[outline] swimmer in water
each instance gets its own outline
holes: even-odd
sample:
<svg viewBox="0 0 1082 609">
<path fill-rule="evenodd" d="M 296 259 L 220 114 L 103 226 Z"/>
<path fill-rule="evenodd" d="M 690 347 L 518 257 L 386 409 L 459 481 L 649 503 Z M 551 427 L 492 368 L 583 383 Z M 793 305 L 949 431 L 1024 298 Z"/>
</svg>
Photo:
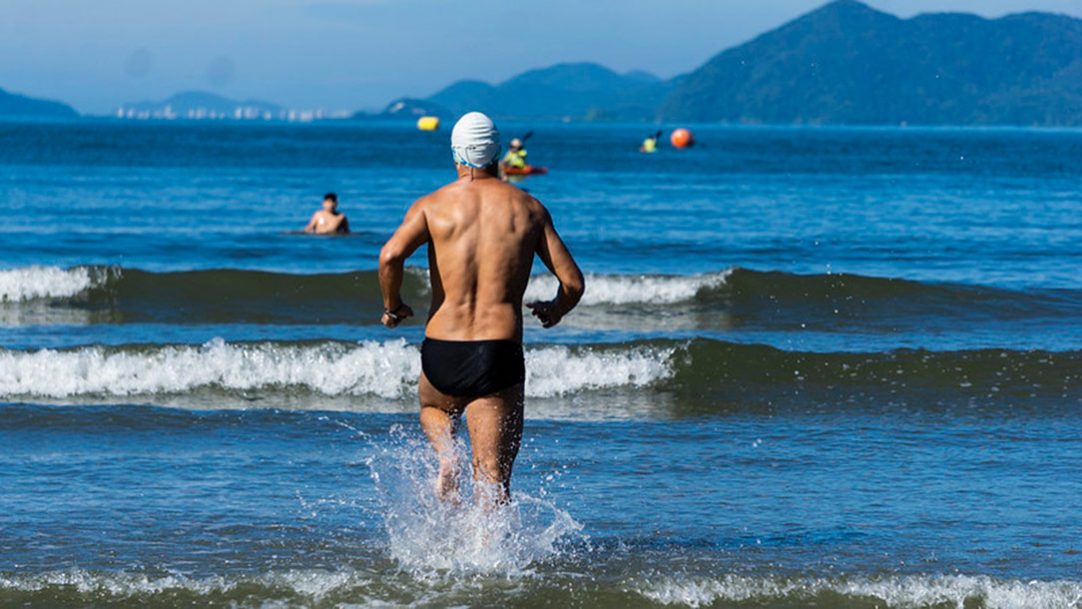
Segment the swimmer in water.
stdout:
<svg viewBox="0 0 1082 609">
<path fill-rule="evenodd" d="M 400 227 L 381 250 L 378 273 L 384 301 L 383 325 L 393 329 L 414 314 L 401 297 L 405 261 L 424 244 L 428 246 L 431 299 L 422 347 L 419 392 L 421 425 L 440 461 L 437 496 L 452 501 L 459 490 L 453 436 L 464 414 L 472 446 L 474 478 L 494 491 L 495 504 L 508 501 L 512 466 L 519 449 L 523 426 L 525 367 L 522 345 L 523 327 L 523 299 L 535 257 L 540 259 L 559 281 L 559 288 L 552 299 L 526 305 L 544 328 L 552 328 L 575 307 L 584 292 L 584 276 L 556 230 L 548 210 L 530 194 L 502 181 L 499 176 L 499 133 L 488 116 L 475 112 L 465 115 L 453 129 L 451 143 L 458 179 L 413 203 Z"/>
<path fill-rule="evenodd" d="M 305 233 L 322 235 L 335 234 L 348 234 L 350 231 L 348 219 L 345 215 L 337 210 L 338 201 L 336 193 L 327 193 L 324 197 L 322 208 L 314 213 L 310 221 L 304 230 Z"/>
</svg>

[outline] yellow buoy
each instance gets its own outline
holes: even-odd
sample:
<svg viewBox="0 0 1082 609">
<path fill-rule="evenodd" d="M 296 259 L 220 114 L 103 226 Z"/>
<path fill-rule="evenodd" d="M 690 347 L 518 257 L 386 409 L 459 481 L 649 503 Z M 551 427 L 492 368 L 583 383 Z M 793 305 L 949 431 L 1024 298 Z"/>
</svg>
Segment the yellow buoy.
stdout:
<svg viewBox="0 0 1082 609">
<path fill-rule="evenodd" d="M 440 123 L 439 117 L 433 116 L 423 116 L 417 120 L 417 129 L 424 131 L 434 131 L 438 130 Z"/>
</svg>

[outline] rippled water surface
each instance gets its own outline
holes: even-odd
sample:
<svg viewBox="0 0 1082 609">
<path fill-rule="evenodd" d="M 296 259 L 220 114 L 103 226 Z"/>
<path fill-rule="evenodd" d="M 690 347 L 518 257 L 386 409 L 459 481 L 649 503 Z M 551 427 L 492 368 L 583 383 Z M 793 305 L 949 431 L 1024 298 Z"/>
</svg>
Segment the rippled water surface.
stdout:
<svg viewBox="0 0 1082 609">
<path fill-rule="evenodd" d="M 551 172 L 519 183 L 545 203 L 588 276 L 584 303 L 555 330 L 527 329 L 527 441 L 516 468 L 514 506 L 498 512 L 440 504 L 430 493 L 434 465 L 416 426 L 415 390 L 423 328 L 415 322 L 394 333 L 380 327 L 375 254 L 412 200 L 453 177 L 446 135 L 381 124 L 254 125 L 79 123 L 0 123 L 0 446 L 0 606 L 447 607 L 625 607 L 1082 608 L 1082 416 L 1082 131 L 696 128 L 698 147 L 646 156 L 635 152 L 645 129 L 625 126 L 501 125 L 506 137 L 532 129 L 531 157 Z M 295 234 L 330 189 L 337 192 L 356 232 L 349 237 L 319 238 Z M 422 305 L 430 292 L 420 251 L 403 289 L 408 302 Z M 528 297 L 545 298 L 556 290 L 539 265 Z"/>
</svg>

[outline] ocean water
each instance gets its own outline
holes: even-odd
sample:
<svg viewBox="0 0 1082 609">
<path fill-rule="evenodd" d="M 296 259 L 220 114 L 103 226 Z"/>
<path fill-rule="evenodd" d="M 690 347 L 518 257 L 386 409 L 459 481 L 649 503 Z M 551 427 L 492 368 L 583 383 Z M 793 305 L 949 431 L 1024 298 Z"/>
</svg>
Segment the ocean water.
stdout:
<svg viewBox="0 0 1082 609">
<path fill-rule="evenodd" d="M 655 607 L 1059 609 L 1082 605 L 1082 132 L 1045 130 L 696 128 L 697 148 L 638 155 L 644 126 L 501 125 L 507 137 L 534 129 L 529 156 L 551 172 L 519 183 L 545 203 L 589 278 L 583 305 L 552 331 L 528 325 L 526 441 L 515 470 L 513 506 L 497 512 L 439 504 L 430 493 L 434 463 L 416 424 L 419 322 L 391 332 L 378 325 L 377 251 L 413 200 L 452 178 L 447 135 L 387 124 L 137 124 L 90 120 L 0 124 L 0 607 Z M 356 233 L 344 238 L 296 234 L 330 190 L 336 191 Z M 404 286 L 407 302 L 423 306 L 429 291 L 420 251 Z M 529 296 L 545 298 L 556 290 L 539 265 Z"/>
</svg>

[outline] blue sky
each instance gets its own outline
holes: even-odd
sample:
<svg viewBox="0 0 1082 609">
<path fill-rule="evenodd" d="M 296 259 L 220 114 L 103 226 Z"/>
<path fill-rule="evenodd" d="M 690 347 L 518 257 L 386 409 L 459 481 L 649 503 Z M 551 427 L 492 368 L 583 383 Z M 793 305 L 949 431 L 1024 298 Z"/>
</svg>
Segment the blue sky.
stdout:
<svg viewBox="0 0 1082 609">
<path fill-rule="evenodd" d="M 108 113 L 121 102 L 163 98 L 179 90 L 204 89 L 235 97 L 259 98 L 299 108 L 351 109 L 379 107 L 399 95 L 425 96 L 458 79 L 471 78 L 497 82 L 526 69 L 567 61 L 596 61 L 619 70 L 643 69 L 668 77 L 694 68 L 711 56 L 818 6 L 825 0 L 456 0 L 0 0 L 0 88 L 64 100 L 85 112 Z M 1082 17 L 1082 0 L 869 0 L 871 6 L 902 16 L 931 11 L 967 11 L 990 17 L 1028 10 L 1045 10 Z"/>
</svg>

